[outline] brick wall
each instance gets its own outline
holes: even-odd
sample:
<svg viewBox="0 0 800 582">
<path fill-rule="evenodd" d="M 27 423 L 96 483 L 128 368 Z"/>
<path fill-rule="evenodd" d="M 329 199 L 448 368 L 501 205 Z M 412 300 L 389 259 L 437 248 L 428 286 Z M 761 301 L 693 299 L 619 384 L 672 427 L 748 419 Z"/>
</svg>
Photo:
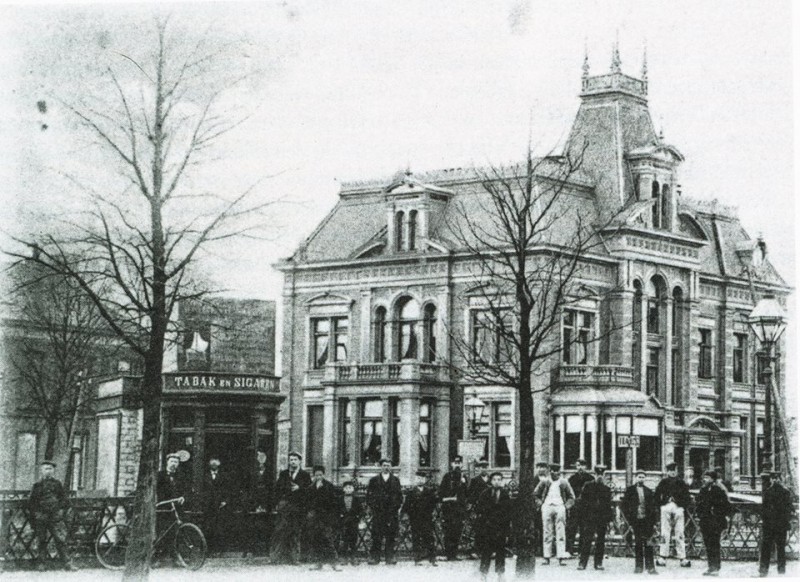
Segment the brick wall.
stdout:
<svg viewBox="0 0 800 582">
<path fill-rule="evenodd" d="M 119 464 L 117 488 L 117 495 L 122 496 L 133 494 L 135 490 L 141 451 L 142 429 L 142 409 L 134 410 L 122 409 L 120 416 L 120 423 Z"/>
</svg>

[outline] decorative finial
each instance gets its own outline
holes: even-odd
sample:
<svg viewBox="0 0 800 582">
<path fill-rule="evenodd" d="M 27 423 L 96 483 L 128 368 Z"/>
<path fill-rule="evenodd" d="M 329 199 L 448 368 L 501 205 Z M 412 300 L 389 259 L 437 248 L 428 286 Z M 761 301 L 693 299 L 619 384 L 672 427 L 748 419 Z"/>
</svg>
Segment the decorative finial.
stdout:
<svg viewBox="0 0 800 582">
<path fill-rule="evenodd" d="M 619 51 L 619 47 L 618 30 L 617 33 L 617 37 L 612 49 L 611 73 L 621 73 L 621 61 Z"/>
<path fill-rule="evenodd" d="M 588 50 L 588 43 L 585 37 L 584 46 L 584 60 L 582 70 L 583 71 L 582 78 L 587 79 L 589 75 L 590 70 Z"/>
<path fill-rule="evenodd" d="M 645 40 L 643 48 L 643 55 L 642 66 L 641 77 L 643 81 L 647 81 L 648 77 L 647 53 L 647 41 Z"/>
</svg>

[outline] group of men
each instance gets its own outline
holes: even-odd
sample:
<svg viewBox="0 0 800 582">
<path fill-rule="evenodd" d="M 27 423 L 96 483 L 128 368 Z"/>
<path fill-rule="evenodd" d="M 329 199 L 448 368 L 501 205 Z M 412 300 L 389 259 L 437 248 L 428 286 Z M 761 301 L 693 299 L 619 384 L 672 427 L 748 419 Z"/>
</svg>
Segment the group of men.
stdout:
<svg viewBox="0 0 800 582">
<path fill-rule="evenodd" d="M 489 473 L 485 462 L 476 463 L 480 473 L 469 481 L 462 469 L 462 457 L 455 456 L 437 488 L 430 486 L 428 472 L 418 471 L 414 487 L 405 494 L 388 458 L 380 461 L 380 472 L 369 480 L 365 499 L 372 515 L 369 564 L 396 564 L 395 542 L 401 513 L 408 514 L 415 563 L 436 565 L 434 537 L 434 512 L 440 503 L 446 559 L 457 560 L 465 521 L 471 509 L 474 516 L 474 552 L 480 556 L 480 573 L 485 576 L 494 557 L 496 571 L 502 579 L 513 519 L 519 514 L 499 472 Z M 255 513 L 276 513 L 269 548 L 273 564 L 297 563 L 302 552 L 317 570 L 328 564 L 336 571 L 339 557 L 353 563 L 365 508 L 352 482 L 345 482 L 341 491 L 326 479 L 323 466 L 315 466 L 310 474 L 301 468 L 302 456 L 295 452 L 288 454 L 288 466 L 273 485 L 264 453 L 259 451 L 251 499 Z M 575 534 L 579 531 L 578 570 L 585 570 L 594 545 L 594 568 L 602 571 L 607 525 L 616 518 L 612 490 L 604 466 L 595 466 L 592 474 L 586 471 L 584 461 L 578 461 L 574 475 L 564 479 L 559 465 L 538 464 L 533 493 L 537 511 L 535 526 L 545 564 L 555 555 L 563 566 L 573 547 Z M 690 483 L 679 477 L 675 463 L 669 463 L 666 475 L 653 491 L 645 485 L 645 471 L 637 471 L 634 484 L 626 488 L 619 507 L 630 527 L 635 551 L 635 573 L 657 574 L 656 566 L 665 566 L 674 540 L 675 552 L 682 567 L 689 567 L 684 538 L 686 511 L 691 502 Z M 66 547 L 64 525 L 69 503 L 62 483 L 54 478 L 55 462 L 42 462 L 40 480 L 33 486 L 29 500 L 29 510 L 38 544 L 39 568 L 50 538 L 67 569 L 75 570 Z M 717 576 L 720 570 L 722 533 L 728 528 L 732 507 L 728 496 L 729 486 L 715 470 L 707 470 L 695 499 L 695 510 L 707 555 L 708 567 L 704 575 Z M 775 471 L 763 474 L 762 535 L 759 574 L 766 577 L 772 552 L 776 548 L 779 573 L 785 573 L 785 547 L 794 501 Z M 212 547 L 220 542 L 219 519 L 229 504 L 229 478 L 221 471 L 219 458 L 210 458 L 201 498 L 204 531 Z M 181 506 L 191 491 L 179 470 L 180 457 L 171 453 L 157 479 L 158 500 L 174 499 Z M 661 541 L 657 559 L 651 539 L 659 522 Z"/>
</svg>

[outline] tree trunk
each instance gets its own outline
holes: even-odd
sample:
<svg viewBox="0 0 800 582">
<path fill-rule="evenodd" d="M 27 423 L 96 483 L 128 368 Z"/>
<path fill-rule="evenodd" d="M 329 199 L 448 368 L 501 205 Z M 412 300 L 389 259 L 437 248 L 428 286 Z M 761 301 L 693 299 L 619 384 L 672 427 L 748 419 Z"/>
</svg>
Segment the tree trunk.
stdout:
<svg viewBox="0 0 800 582">
<path fill-rule="evenodd" d="M 520 456 L 518 502 L 517 515 L 519 519 L 519 526 L 515 528 L 516 536 L 517 556 L 516 575 L 518 579 L 530 579 L 534 577 L 535 569 L 535 528 L 536 510 L 533 495 L 534 490 L 533 486 L 535 462 L 534 453 L 535 424 L 533 398 L 528 374 L 519 387 L 520 429 Z"/>
<path fill-rule="evenodd" d="M 58 434 L 58 422 L 56 418 L 56 421 L 47 423 L 47 437 L 45 445 L 44 458 L 47 460 L 54 460 L 56 439 Z"/>
<path fill-rule="evenodd" d="M 142 447 L 133 512 L 134 519 L 131 525 L 130 543 L 127 549 L 123 581 L 144 581 L 148 579 L 152 550 L 152 546 L 155 536 L 156 479 L 158 467 L 161 388 L 161 357 L 146 360 L 141 392 L 142 396 L 143 416 Z"/>
</svg>

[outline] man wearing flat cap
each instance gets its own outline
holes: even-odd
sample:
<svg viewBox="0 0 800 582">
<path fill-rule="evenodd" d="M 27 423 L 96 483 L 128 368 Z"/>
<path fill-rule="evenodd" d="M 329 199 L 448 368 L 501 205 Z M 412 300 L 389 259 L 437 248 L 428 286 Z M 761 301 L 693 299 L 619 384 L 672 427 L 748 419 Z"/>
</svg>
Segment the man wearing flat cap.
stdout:
<svg viewBox="0 0 800 582">
<path fill-rule="evenodd" d="M 385 458 L 380 460 L 380 473 L 370 479 L 367 489 L 367 503 L 372 513 L 372 543 L 369 563 L 374 565 L 380 562 L 382 548 L 386 565 L 393 565 L 397 563 L 394 544 L 399 527 L 399 511 L 403 501 L 401 485 L 399 479 L 391 473 L 391 461 Z"/>
<path fill-rule="evenodd" d="M 576 506 L 580 499 L 584 485 L 595 480 L 593 476 L 586 471 L 586 461 L 583 459 L 578 459 L 575 464 L 575 473 L 567 479 L 576 497 Z M 575 538 L 579 528 L 580 518 L 574 509 L 569 511 L 567 516 L 566 537 L 566 548 L 568 553 L 575 554 Z"/>
<path fill-rule="evenodd" d="M 311 485 L 311 478 L 309 474 L 300 468 L 302 457 L 300 453 L 292 451 L 288 456 L 288 468 L 281 471 L 274 487 L 276 502 L 276 516 L 274 528 L 270 541 L 270 557 L 273 564 L 296 564 L 299 558 L 299 547 L 305 513 L 307 488 Z"/>
<path fill-rule="evenodd" d="M 544 565 L 549 564 L 553 551 L 554 543 L 560 566 L 567 566 L 565 561 L 569 556 L 566 550 L 565 528 L 566 520 L 566 511 L 572 508 L 575 502 L 575 495 L 568 481 L 561 476 L 561 469 L 559 465 L 554 464 L 550 466 L 550 478 L 541 481 L 533 492 L 537 505 L 541 507 L 543 526 L 543 547 Z"/>
<path fill-rule="evenodd" d="M 703 484 L 696 498 L 696 509 L 695 514 L 699 520 L 699 524 L 707 554 L 708 570 L 702 575 L 713 576 L 718 576 L 721 564 L 721 552 L 720 541 L 722 532 L 728 527 L 728 517 L 731 512 L 731 506 L 726 491 L 715 483 L 719 476 L 712 470 L 707 470 L 703 475 Z"/>
<path fill-rule="evenodd" d="M 66 529 L 65 514 L 69 507 L 67 496 L 62 483 L 54 478 L 55 466 L 54 462 L 47 460 L 41 463 L 40 470 L 40 480 L 33 485 L 28 502 L 28 507 L 33 524 L 37 544 L 37 551 L 36 555 L 37 569 L 44 570 L 46 566 L 43 560 L 49 559 L 49 555 L 47 543 L 49 533 L 54 541 L 59 557 L 63 561 L 65 569 L 72 571 L 77 570 L 70 558 L 66 545 L 64 531 L 58 526 L 63 525 Z"/>
<path fill-rule="evenodd" d="M 624 515 L 633 530 L 635 547 L 635 568 L 634 573 L 641 573 L 646 569 L 649 574 L 658 574 L 654 561 L 654 550 L 649 541 L 653 534 L 654 527 L 658 520 L 658 510 L 656 505 L 654 492 L 644 484 L 646 475 L 644 470 L 639 469 L 636 473 L 636 483 L 626 489 L 622 500 L 621 507 Z"/>
<path fill-rule="evenodd" d="M 679 477 L 676 463 L 670 463 L 666 465 L 667 475 L 659 483 L 655 491 L 656 503 L 659 509 L 661 538 L 660 555 L 656 562 L 658 566 L 665 566 L 670 553 L 670 545 L 673 529 L 675 542 L 676 553 L 682 567 L 691 567 L 691 562 L 686 557 L 686 552 L 684 536 L 685 512 L 691 500 L 689 488 L 685 481 Z"/>
<path fill-rule="evenodd" d="M 613 519 L 612 492 L 609 486 L 605 482 L 604 476 L 606 469 L 603 465 L 597 465 L 594 469 L 595 479 L 585 484 L 575 508 L 579 520 L 580 530 L 579 570 L 585 570 L 591 552 L 592 542 L 595 538 L 594 570 L 603 570 L 603 560 L 605 549 L 605 538 L 608 523 Z"/>
<path fill-rule="evenodd" d="M 423 471 L 418 471 L 415 478 L 415 486 L 406 494 L 401 511 L 406 513 L 409 517 L 409 523 L 411 528 L 413 552 L 415 565 L 421 565 L 423 560 L 427 560 L 432 566 L 437 566 L 434 543 L 433 516 L 437 502 L 437 493 L 431 488 L 427 487 L 428 475 Z"/>
<path fill-rule="evenodd" d="M 759 575 L 764 578 L 768 575 L 772 551 L 775 546 L 777 559 L 777 569 L 779 574 L 784 574 L 786 567 L 786 539 L 794 509 L 791 494 L 780 482 L 780 472 L 766 472 L 761 475 L 763 492 L 762 497 L 762 531 L 759 566 Z"/>
<path fill-rule="evenodd" d="M 463 458 L 457 454 L 451 461 L 451 470 L 443 476 L 438 493 L 441 501 L 444 535 L 444 548 L 447 559 L 452 561 L 458 559 L 458 550 L 466 512 L 467 486 L 467 479 L 461 470 Z"/>
</svg>

